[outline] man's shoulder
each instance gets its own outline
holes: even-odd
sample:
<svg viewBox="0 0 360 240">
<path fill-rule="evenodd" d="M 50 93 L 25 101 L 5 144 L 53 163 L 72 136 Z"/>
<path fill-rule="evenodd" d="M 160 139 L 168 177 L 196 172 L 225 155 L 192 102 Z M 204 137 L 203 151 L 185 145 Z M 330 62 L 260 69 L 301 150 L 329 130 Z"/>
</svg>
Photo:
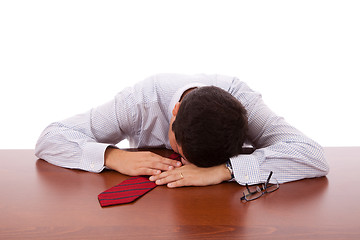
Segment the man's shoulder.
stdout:
<svg viewBox="0 0 360 240">
<path fill-rule="evenodd" d="M 134 87 L 134 92 L 138 94 L 142 94 L 146 96 L 152 96 L 157 97 L 161 96 L 161 99 L 165 94 L 165 96 L 172 96 L 180 90 L 188 86 L 200 86 L 204 85 L 209 86 L 216 86 L 221 88 L 227 91 L 231 91 L 232 87 L 236 82 L 237 78 L 229 76 L 217 74 L 187 74 L 165 73 L 161 73 L 159 74 L 153 75 L 136 84 Z M 165 100 L 168 101 L 168 97 L 165 97 Z"/>
<path fill-rule="evenodd" d="M 149 77 L 145 81 L 149 82 L 153 84 L 167 85 L 170 84 L 170 86 L 174 87 L 179 86 L 186 85 L 193 82 L 198 82 L 207 85 L 216 85 L 223 82 L 230 83 L 235 79 L 235 77 L 218 74 L 206 74 L 202 73 L 194 74 L 187 74 L 167 73 L 161 73 Z"/>
</svg>

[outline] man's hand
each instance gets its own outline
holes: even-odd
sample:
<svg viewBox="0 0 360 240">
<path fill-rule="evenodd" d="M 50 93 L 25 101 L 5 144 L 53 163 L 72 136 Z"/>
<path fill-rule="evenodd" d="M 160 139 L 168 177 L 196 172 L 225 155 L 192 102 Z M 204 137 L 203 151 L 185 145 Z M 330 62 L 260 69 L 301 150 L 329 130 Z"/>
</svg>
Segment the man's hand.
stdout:
<svg viewBox="0 0 360 240">
<path fill-rule="evenodd" d="M 181 162 L 174 160 L 162 157 L 158 155 L 151 152 L 131 152 L 109 147 L 105 152 L 105 165 L 109 168 L 130 176 L 147 175 L 155 175 L 159 174 L 163 171 L 171 170 L 177 167 L 181 166 Z"/>
<path fill-rule="evenodd" d="M 176 187 L 189 186 L 202 186 L 213 185 L 218 184 L 224 181 L 231 179 L 231 173 L 227 168 L 225 164 L 213 167 L 207 168 L 201 168 L 196 166 L 192 164 L 189 164 L 163 172 L 160 174 L 151 176 L 149 179 L 154 182 L 158 185 L 162 185 L 167 184 L 168 187 L 172 188 Z"/>
</svg>

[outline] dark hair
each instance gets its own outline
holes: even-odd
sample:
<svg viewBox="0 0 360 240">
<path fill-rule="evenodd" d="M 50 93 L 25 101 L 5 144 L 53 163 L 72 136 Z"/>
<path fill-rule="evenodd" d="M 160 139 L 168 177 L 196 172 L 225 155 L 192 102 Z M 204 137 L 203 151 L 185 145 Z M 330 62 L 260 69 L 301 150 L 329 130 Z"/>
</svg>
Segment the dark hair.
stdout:
<svg viewBox="0 0 360 240">
<path fill-rule="evenodd" d="M 238 100 L 229 93 L 217 87 L 211 86 L 196 88 L 186 95 L 182 100 L 175 120 L 172 127 L 177 143 L 181 146 L 186 159 L 190 162 L 200 167 L 209 167 L 219 165 L 226 162 L 229 158 L 241 153 L 242 147 L 246 137 L 247 127 L 247 118 L 246 110 Z"/>
</svg>

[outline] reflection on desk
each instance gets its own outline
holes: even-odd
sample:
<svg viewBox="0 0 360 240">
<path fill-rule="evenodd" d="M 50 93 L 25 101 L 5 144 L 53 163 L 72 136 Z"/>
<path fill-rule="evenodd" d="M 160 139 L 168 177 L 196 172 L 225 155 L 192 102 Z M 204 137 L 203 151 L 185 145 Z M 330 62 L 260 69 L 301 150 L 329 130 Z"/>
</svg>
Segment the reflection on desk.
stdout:
<svg viewBox="0 0 360 240">
<path fill-rule="evenodd" d="M 309 179 L 283 184 L 278 191 L 268 194 L 252 202 L 244 203 L 240 201 L 244 187 L 232 182 L 228 182 L 213 186 L 203 187 L 186 187 L 175 189 L 159 186 L 133 203 L 103 208 L 98 203 L 97 194 L 119 183 L 128 177 L 113 171 L 107 170 L 99 174 L 57 167 L 35 157 L 32 150 L 0 150 L 0 154 L 2 165 L 0 186 L 3 192 L 0 204 L 0 239 L 118 239 L 290 239 L 357 239 L 360 235 L 360 209 L 357 204 L 360 193 L 352 189 L 360 183 L 357 170 L 360 166 L 360 147 L 324 148 L 331 168 L 328 177 Z M 154 150 L 158 155 L 169 156 L 172 152 L 164 150 Z"/>
</svg>

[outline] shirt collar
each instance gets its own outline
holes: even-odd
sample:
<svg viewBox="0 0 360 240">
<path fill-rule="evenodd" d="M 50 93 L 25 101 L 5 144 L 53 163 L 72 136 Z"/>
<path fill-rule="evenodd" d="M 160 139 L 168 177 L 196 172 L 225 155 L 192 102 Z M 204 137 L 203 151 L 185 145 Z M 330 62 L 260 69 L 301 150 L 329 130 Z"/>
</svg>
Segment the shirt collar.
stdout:
<svg viewBox="0 0 360 240">
<path fill-rule="evenodd" d="M 177 90 L 175 94 L 173 96 L 170 102 L 168 109 L 168 115 L 170 120 L 172 116 L 172 111 L 175 106 L 176 103 L 179 102 L 180 99 L 183 93 L 187 90 L 191 88 L 200 87 L 206 86 L 206 85 L 202 83 L 195 82 L 186 85 Z"/>
</svg>

